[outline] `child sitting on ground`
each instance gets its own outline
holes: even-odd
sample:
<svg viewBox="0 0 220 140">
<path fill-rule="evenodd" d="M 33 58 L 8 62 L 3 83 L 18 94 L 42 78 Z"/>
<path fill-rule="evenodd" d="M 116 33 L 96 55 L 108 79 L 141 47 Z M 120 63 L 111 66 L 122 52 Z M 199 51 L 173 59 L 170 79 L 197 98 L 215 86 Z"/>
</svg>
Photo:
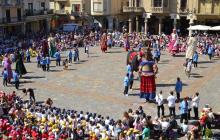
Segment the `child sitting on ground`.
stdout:
<svg viewBox="0 0 220 140">
<path fill-rule="evenodd" d="M 68 59 L 65 59 L 63 62 L 64 70 L 68 69 Z"/>
</svg>

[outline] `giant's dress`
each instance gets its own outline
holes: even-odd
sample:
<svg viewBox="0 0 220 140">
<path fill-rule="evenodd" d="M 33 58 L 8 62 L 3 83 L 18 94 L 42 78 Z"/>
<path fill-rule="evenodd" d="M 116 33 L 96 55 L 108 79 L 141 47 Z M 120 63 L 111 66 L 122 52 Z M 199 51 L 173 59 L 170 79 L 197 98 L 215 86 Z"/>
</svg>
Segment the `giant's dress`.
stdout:
<svg viewBox="0 0 220 140">
<path fill-rule="evenodd" d="M 11 61 L 8 57 L 5 57 L 4 60 L 4 69 L 5 67 L 8 73 L 8 80 L 12 79 L 13 77 L 13 75 L 11 67 L 12 62 Z"/>
<path fill-rule="evenodd" d="M 173 55 L 177 54 L 179 52 L 178 39 L 178 35 L 174 33 L 172 33 L 170 39 L 169 46 L 168 50 L 169 48 L 169 53 Z"/>
<path fill-rule="evenodd" d="M 19 75 L 23 75 L 27 73 L 26 69 L 23 62 L 21 54 L 18 52 L 17 51 L 16 58 L 16 69 Z"/>
<path fill-rule="evenodd" d="M 103 34 L 100 42 L 101 50 L 102 52 L 106 52 L 107 50 L 107 35 L 105 34 Z"/>
<path fill-rule="evenodd" d="M 188 46 L 186 52 L 186 58 L 189 59 L 193 59 L 193 56 L 196 50 L 197 44 L 197 39 L 194 37 L 190 37 L 188 42 Z"/>
<path fill-rule="evenodd" d="M 156 92 L 156 86 L 155 77 L 154 68 L 153 68 L 155 64 L 155 62 L 153 61 L 143 60 L 140 64 L 140 78 L 141 76 L 140 83 L 140 96 L 141 98 L 145 98 L 147 100 L 154 100 Z"/>
<path fill-rule="evenodd" d="M 49 37 L 48 40 L 49 51 L 49 55 L 50 57 L 54 57 L 54 54 L 56 53 L 56 49 L 55 45 L 56 47 L 55 42 L 55 38 L 51 37 Z"/>
</svg>

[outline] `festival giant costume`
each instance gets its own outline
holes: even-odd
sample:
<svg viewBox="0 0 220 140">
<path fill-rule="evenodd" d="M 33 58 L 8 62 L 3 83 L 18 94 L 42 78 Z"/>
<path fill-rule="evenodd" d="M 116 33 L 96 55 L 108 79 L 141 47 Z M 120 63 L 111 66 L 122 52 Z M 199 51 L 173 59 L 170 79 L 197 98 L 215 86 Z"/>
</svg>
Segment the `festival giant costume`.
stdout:
<svg viewBox="0 0 220 140">
<path fill-rule="evenodd" d="M 172 55 L 176 55 L 174 54 L 178 53 L 179 50 L 178 45 L 178 36 L 175 29 L 174 28 L 173 32 L 170 37 L 169 47 L 168 50 L 169 48 L 169 53 Z"/>
<path fill-rule="evenodd" d="M 188 46 L 186 52 L 186 59 L 193 59 L 193 55 L 196 50 L 197 44 L 197 39 L 194 37 L 190 37 L 188 42 Z"/>
<path fill-rule="evenodd" d="M 128 35 L 126 35 L 124 39 L 124 47 L 127 52 L 130 48 L 130 45 L 128 37 Z"/>
<path fill-rule="evenodd" d="M 16 53 L 16 70 L 20 76 L 26 74 L 27 72 L 22 59 L 21 53 L 17 50 Z"/>
<path fill-rule="evenodd" d="M 107 50 L 107 35 L 104 33 L 102 36 L 100 44 L 102 52 L 106 52 Z"/>
<path fill-rule="evenodd" d="M 49 55 L 49 49 L 47 40 L 43 40 L 42 45 L 42 52 L 44 57 L 47 57 L 45 56 Z"/>
<path fill-rule="evenodd" d="M 148 53 L 147 51 L 144 58 L 140 64 L 139 68 L 140 76 L 140 97 L 146 99 L 146 101 L 150 101 L 154 100 L 156 92 L 156 90 L 155 75 L 157 71 L 157 67 L 154 61 L 153 61 L 151 52 L 148 49 Z"/>
<path fill-rule="evenodd" d="M 6 55 L 4 59 L 4 69 L 5 67 L 8 73 L 8 80 L 10 81 L 13 77 L 13 75 L 11 67 L 12 62 L 11 61 L 8 57 L 8 55 Z"/>
<path fill-rule="evenodd" d="M 51 37 L 48 38 L 49 54 L 50 55 L 48 56 L 53 57 L 56 52 L 56 49 L 55 45 L 56 47 L 55 42 L 55 38 L 51 36 Z"/>
</svg>

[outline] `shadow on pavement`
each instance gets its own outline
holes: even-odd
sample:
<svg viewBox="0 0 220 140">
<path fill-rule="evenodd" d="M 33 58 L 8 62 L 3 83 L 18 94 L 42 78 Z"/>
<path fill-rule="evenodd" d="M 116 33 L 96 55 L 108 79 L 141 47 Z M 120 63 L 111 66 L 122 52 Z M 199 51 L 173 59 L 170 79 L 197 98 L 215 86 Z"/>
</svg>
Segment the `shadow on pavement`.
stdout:
<svg viewBox="0 0 220 140">
<path fill-rule="evenodd" d="M 20 79 L 36 79 L 45 78 L 45 76 L 25 76 Z"/>
<path fill-rule="evenodd" d="M 160 87 L 168 87 L 172 86 L 175 87 L 175 84 L 158 84 L 155 86 Z M 184 84 L 183 82 L 183 86 L 188 86 L 188 84 Z"/>
</svg>

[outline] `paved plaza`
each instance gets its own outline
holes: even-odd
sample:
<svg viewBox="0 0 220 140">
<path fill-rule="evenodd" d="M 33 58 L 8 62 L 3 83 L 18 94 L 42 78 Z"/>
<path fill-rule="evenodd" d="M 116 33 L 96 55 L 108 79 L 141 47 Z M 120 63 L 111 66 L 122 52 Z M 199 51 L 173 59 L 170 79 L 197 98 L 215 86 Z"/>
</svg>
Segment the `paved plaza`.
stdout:
<svg viewBox="0 0 220 140">
<path fill-rule="evenodd" d="M 54 102 L 54 106 L 65 108 L 74 109 L 78 111 L 87 111 L 94 112 L 117 119 L 122 117 L 123 112 L 130 108 L 135 109 L 140 105 L 144 107 L 144 111 L 148 114 L 154 116 L 156 115 L 156 105 L 147 103 L 145 103 L 145 100 L 139 98 L 138 94 L 139 90 L 139 81 L 135 80 L 134 85 L 135 90 L 132 91 L 128 97 L 123 95 L 123 80 L 126 70 L 126 57 L 127 53 L 121 48 L 111 48 L 108 53 L 102 54 L 99 47 L 90 48 L 90 57 L 84 54 L 84 50 L 80 48 L 80 62 L 76 64 L 71 64 L 67 70 L 63 70 L 63 67 L 55 67 L 55 61 L 52 62 L 51 71 L 49 72 L 44 72 L 38 68 L 37 69 L 36 58 L 32 58 L 32 63 L 24 63 L 28 72 L 21 80 L 21 84 L 20 88 L 28 88 L 30 87 L 35 89 L 36 100 L 41 102 L 50 97 Z M 220 61 L 216 58 L 210 62 L 207 56 L 201 56 L 200 54 L 198 68 L 192 70 L 192 77 L 188 79 L 185 74 L 183 65 L 184 59 L 184 54 L 180 54 L 174 58 L 170 56 L 164 50 L 162 53 L 161 60 L 158 65 L 159 71 L 156 81 L 157 83 L 157 91 L 163 90 L 165 98 L 167 97 L 170 90 L 174 90 L 175 83 L 177 76 L 181 78 L 184 84 L 182 96 L 187 96 L 191 97 L 195 92 L 199 91 L 201 98 L 201 105 L 210 104 L 215 112 L 220 112 L 220 72 Z M 7 92 L 15 90 L 13 86 L 7 87 L 0 85 L 0 89 Z M 168 114 L 168 110 L 166 106 L 165 115 Z M 62 57 L 67 56 L 63 52 Z M 20 89 L 17 93 L 21 94 Z"/>
</svg>

